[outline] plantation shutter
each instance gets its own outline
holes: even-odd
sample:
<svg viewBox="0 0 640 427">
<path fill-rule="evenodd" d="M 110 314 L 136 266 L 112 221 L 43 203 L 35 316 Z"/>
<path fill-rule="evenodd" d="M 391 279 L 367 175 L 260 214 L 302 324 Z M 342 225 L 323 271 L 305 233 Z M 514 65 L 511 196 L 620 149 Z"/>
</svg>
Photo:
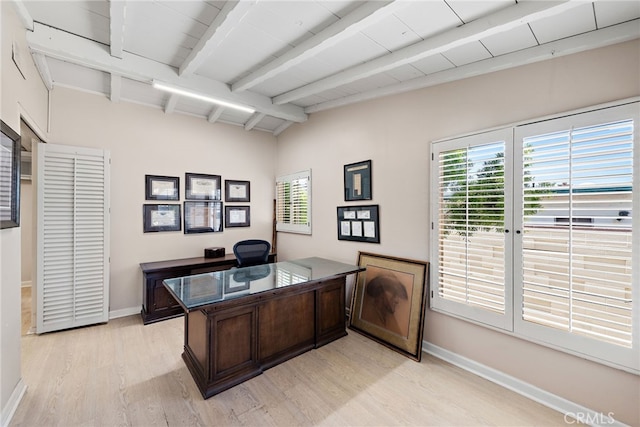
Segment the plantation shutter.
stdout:
<svg viewBox="0 0 640 427">
<path fill-rule="evenodd" d="M 517 139 L 522 141 L 522 159 L 525 181 L 521 182 L 519 197 L 524 207 L 521 220 L 523 229 L 521 259 L 516 268 L 521 272 L 521 304 L 517 318 L 518 328 L 525 333 L 547 341 L 580 340 L 584 337 L 626 348 L 634 347 L 633 314 L 633 288 L 634 242 L 638 239 L 633 234 L 633 184 L 639 179 L 634 176 L 634 146 L 638 139 L 632 118 L 620 120 L 621 111 L 613 109 L 521 127 L 517 132 Z M 564 334 L 556 336 L 549 328 Z M 608 357 L 615 353 L 605 348 Z M 607 122 L 608 115 L 616 118 Z"/>
<path fill-rule="evenodd" d="M 36 288 L 37 310 L 37 333 L 41 333 L 104 322 L 108 321 L 109 247 L 109 152 L 104 150 L 49 144 L 37 144 L 37 233 Z"/>
<path fill-rule="evenodd" d="M 310 170 L 276 178 L 276 231 L 291 232 L 305 234 L 311 234 L 311 175 Z"/>
<path fill-rule="evenodd" d="M 508 130 L 499 130 L 484 134 L 471 136 L 434 145 L 433 161 L 433 180 L 438 183 L 438 200 L 435 207 L 433 228 L 436 234 L 435 245 L 432 249 L 438 258 L 434 271 L 437 293 L 432 294 L 432 307 L 450 312 L 484 323 L 503 328 L 511 328 L 511 293 L 509 264 L 506 259 L 510 251 L 511 239 L 506 237 L 509 231 L 509 199 L 510 179 L 506 179 L 510 166 L 505 163 L 505 153 L 510 152 L 512 133 Z"/>
</svg>

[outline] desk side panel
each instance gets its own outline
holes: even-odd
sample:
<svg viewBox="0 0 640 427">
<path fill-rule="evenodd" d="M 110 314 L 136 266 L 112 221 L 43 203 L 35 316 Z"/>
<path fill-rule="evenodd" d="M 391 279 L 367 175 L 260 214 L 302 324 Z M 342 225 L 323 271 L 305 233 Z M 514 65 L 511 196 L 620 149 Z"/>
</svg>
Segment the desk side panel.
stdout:
<svg viewBox="0 0 640 427">
<path fill-rule="evenodd" d="M 317 315 L 316 326 L 316 348 L 324 345 L 336 339 L 346 335 L 345 294 L 345 277 L 330 280 L 322 284 L 317 291 L 317 307 L 316 311 Z"/>
</svg>

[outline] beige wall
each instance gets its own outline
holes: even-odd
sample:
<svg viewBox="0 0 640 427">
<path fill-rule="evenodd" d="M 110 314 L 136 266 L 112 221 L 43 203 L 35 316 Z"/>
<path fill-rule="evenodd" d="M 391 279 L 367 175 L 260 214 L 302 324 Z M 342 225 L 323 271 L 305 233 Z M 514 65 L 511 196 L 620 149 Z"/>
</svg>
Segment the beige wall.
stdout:
<svg viewBox="0 0 640 427">
<path fill-rule="evenodd" d="M 228 252 L 235 241 L 249 237 L 271 238 L 271 216 L 274 175 L 312 168 L 313 177 L 313 236 L 278 233 L 279 259 L 316 255 L 354 263 L 360 250 L 429 261 L 429 142 L 436 139 L 623 98 L 640 95 L 640 43 L 636 41 L 515 69 L 315 114 L 306 123 L 290 127 L 276 140 L 272 135 L 219 124 L 214 126 L 202 119 L 175 115 L 127 103 L 112 103 L 104 97 L 57 88 L 51 94 L 51 120 L 47 123 L 47 95 L 28 54 L 24 33 L 10 2 L 1 2 L 2 32 L 1 118 L 18 131 L 20 114 L 26 115 L 31 126 L 49 133 L 43 136 L 48 142 L 110 149 L 112 159 L 111 200 L 111 257 L 110 310 L 117 314 L 139 311 L 142 296 L 140 262 L 201 255 L 203 247 L 224 246 Z M 631 425 L 640 425 L 637 403 L 640 399 L 639 377 L 533 344 L 431 311 L 427 312 L 425 340 L 595 410 L 614 413 L 615 418 Z M 228 230 L 218 234 L 142 233 L 145 173 L 181 177 L 181 202 L 184 200 L 184 172 L 220 174 L 223 178 L 251 180 L 251 227 Z M 1 271 L 0 278 L 0 406 L 5 417 L 7 403 L 20 379 L 20 229 L 0 230 Z M 349 205 L 342 198 L 343 164 L 373 159 L 373 201 L 380 205 L 381 241 L 379 245 L 337 241 L 336 206 Z M 24 80 L 11 60 L 11 40 L 18 40 L 24 62 Z"/>
<path fill-rule="evenodd" d="M 429 142 L 435 140 L 556 113 L 640 95 L 640 41 L 634 41 L 610 47 L 367 102 L 311 115 L 309 122 L 291 127 L 278 137 L 278 174 L 311 168 L 313 177 L 313 236 L 279 233 L 279 255 L 284 258 L 317 254 L 348 262 L 357 262 L 358 250 L 429 261 Z M 636 406 L 640 398 L 640 380 L 637 376 L 559 352 L 432 311 L 428 311 L 425 324 L 425 340 L 431 343 L 488 366 L 596 411 L 614 414 L 614 418 L 631 425 L 640 425 L 640 414 Z M 373 201 L 367 203 L 380 205 L 380 244 L 337 241 L 336 206 L 355 205 L 343 201 L 343 164 L 372 159 Z"/>
<path fill-rule="evenodd" d="M 25 32 L 16 15 L 12 2 L 1 1 L 0 6 L 1 23 L 0 50 L 0 118 L 16 132 L 20 134 L 20 117 L 23 116 L 34 128 L 46 129 L 47 92 L 32 62 L 26 43 Z M 0 411 L 0 423 L 4 423 L 10 412 L 17 396 L 21 379 L 20 348 L 20 329 L 21 237 L 21 227 L 0 230 Z M 12 59 L 12 45 L 15 41 L 17 57 L 22 59 L 20 71 Z"/>
<path fill-rule="evenodd" d="M 205 247 L 222 246 L 231 254 L 234 242 L 247 238 L 261 238 L 271 241 L 275 167 L 275 138 L 272 134 L 258 131 L 247 132 L 242 128 L 224 124 L 212 124 L 201 118 L 179 115 L 167 115 L 163 111 L 128 103 L 114 103 L 105 97 L 57 87 L 51 93 L 51 122 L 48 143 L 102 148 L 111 151 L 111 224 L 110 313 L 117 315 L 139 312 L 142 302 L 142 276 L 139 263 L 202 256 Z M 143 233 L 143 204 L 156 202 L 145 200 L 145 174 L 180 177 L 180 204 L 185 200 L 185 176 L 186 172 L 221 175 L 223 190 L 225 179 L 251 181 L 251 226 L 246 228 L 230 228 L 218 233 L 185 234 L 181 232 Z"/>
</svg>

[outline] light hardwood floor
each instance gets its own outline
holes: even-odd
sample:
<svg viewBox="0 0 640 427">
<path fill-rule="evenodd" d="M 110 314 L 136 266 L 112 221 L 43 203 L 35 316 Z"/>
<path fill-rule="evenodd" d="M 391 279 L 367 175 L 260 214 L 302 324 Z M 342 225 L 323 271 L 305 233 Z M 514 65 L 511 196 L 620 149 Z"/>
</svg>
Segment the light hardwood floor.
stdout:
<svg viewBox="0 0 640 427">
<path fill-rule="evenodd" d="M 106 324 L 40 335 L 22 336 L 22 374 L 28 389 L 11 422 L 11 426 L 300 426 L 316 425 L 337 426 L 387 426 L 400 425 L 423 426 L 475 426 L 484 425 L 529 426 L 564 425 L 564 415 L 431 356 L 425 355 L 419 364 L 350 330 L 348 336 L 267 370 L 264 374 L 206 400 L 202 398 L 181 357 L 183 341 L 183 319 L 179 318 L 144 326 L 138 315 L 112 320 Z"/>
</svg>

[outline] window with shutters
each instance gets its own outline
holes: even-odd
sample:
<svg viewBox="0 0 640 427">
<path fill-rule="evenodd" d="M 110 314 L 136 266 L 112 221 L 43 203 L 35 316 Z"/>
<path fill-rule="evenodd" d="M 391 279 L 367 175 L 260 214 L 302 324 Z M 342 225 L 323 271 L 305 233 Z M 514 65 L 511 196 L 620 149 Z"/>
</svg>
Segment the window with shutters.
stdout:
<svg viewBox="0 0 640 427">
<path fill-rule="evenodd" d="M 311 171 L 308 170 L 276 178 L 276 230 L 278 231 L 305 234 L 311 234 Z"/>
<path fill-rule="evenodd" d="M 638 317 L 640 294 L 640 250 L 639 219 L 632 214 L 640 205 L 640 197 L 632 191 L 638 184 L 638 101 L 628 104 L 524 124 L 505 129 L 434 143 L 432 177 L 437 196 L 433 201 L 434 260 L 431 302 L 434 309 L 502 329 L 511 334 L 635 372 L 640 372 Z"/>
<path fill-rule="evenodd" d="M 510 300 L 511 292 L 505 255 L 511 253 L 510 240 L 505 237 L 505 231 L 510 225 L 505 214 L 505 204 L 510 203 L 510 195 L 505 184 L 505 167 L 510 168 L 510 162 L 504 157 L 507 149 L 511 150 L 512 131 L 508 128 L 449 141 L 434 146 L 434 183 L 438 188 L 436 222 L 437 238 L 435 276 L 437 283 L 437 296 L 432 303 L 437 307 L 493 326 L 510 329 L 512 321 Z"/>
</svg>

